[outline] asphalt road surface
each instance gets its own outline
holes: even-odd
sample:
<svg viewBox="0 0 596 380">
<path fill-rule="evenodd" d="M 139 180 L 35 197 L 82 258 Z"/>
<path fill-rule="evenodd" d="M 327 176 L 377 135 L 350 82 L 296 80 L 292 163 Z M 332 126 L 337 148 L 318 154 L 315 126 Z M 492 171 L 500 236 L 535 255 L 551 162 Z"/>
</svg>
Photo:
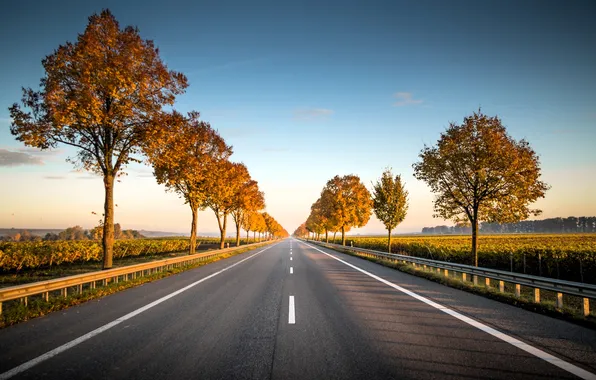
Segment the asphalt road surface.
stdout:
<svg viewBox="0 0 596 380">
<path fill-rule="evenodd" d="M 268 247 L 255 250 L 21 324 L 0 330 L 0 378 L 59 379 L 425 379 L 596 379 L 596 331 L 526 311 L 412 276 L 359 259 L 292 239 L 287 239 Z"/>
</svg>

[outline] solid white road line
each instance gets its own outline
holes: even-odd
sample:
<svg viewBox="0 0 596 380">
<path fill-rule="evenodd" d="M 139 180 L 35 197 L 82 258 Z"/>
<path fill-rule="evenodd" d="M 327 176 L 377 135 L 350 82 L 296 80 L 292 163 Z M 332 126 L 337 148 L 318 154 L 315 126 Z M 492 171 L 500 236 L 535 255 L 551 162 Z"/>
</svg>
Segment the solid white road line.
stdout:
<svg viewBox="0 0 596 380">
<path fill-rule="evenodd" d="M 308 244 L 304 243 L 307 246 L 316 250 L 354 269 L 391 287 L 433 307 L 462 321 L 512 345 L 581 378 L 588 380 L 596 380 L 596 375 L 572 364 L 528 344 L 472 319 L 420 295 L 373 274 Z"/>
<path fill-rule="evenodd" d="M 295 324 L 295 307 L 294 296 L 289 296 L 289 312 L 288 323 L 291 324 Z"/>
<path fill-rule="evenodd" d="M 148 304 L 123 316 L 88 333 L 54 349 L 44 354 L 26 362 L 10 370 L 0 374 L 0 380 L 8 379 L 18 374 L 31 368 L 36 365 L 86 341 L 95 336 L 123 322 L 168 300 L 201 283 L 226 271 L 246 261 L 271 248 L 278 244 L 275 244 L 216 272 L 170 294 Z"/>
<path fill-rule="evenodd" d="M 290 274 L 293 274 L 293 267 L 290 267 Z"/>
</svg>

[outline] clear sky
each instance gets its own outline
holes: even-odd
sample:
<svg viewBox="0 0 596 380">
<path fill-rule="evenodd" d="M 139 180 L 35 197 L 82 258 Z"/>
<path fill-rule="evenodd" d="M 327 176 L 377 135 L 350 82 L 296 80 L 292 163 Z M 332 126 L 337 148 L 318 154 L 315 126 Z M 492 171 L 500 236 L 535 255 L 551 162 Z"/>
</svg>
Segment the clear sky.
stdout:
<svg viewBox="0 0 596 380">
<path fill-rule="evenodd" d="M 0 228 L 65 228 L 76 224 L 88 228 L 96 226 L 103 206 L 102 179 L 77 171 L 64 160 L 74 152 L 66 146 L 51 152 L 38 152 L 25 147 L 10 135 L 8 106 L 20 99 L 20 86 L 37 88 L 43 73 L 41 59 L 85 29 L 88 15 L 108 7 L 123 26 L 136 25 L 145 39 L 153 39 L 169 68 L 187 74 L 190 85 L 174 106 L 181 111 L 197 110 L 235 149 L 231 160 L 244 162 L 266 196 L 267 209 L 290 233 L 305 220 L 326 181 L 336 175 L 357 174 L 369 188 L 387 166 L 403 176 L 410 194 L 410 212 L 395 232 L 417 232 L 423 227 L 446 223 L 432 217 L 432 193 L 412 175 L 412 166 L 424 144 L 434 144 L 450 122 L 460 122 L 479 107 L 488 115 L 499 115 L 513 138 L 526 138 L 540 156 L 544 180 L 553 187 L 535 206 L 544 210 L 542 217 L 596 215 L 596 1 L 317 1 L 307 2 L 285 1 L 70 1 L 15 1 L 3 6 L 0 20 Z M 116 219 L 125 228 L 183 232 L 189 231 L 190 210 L 178 197 L 156 184 L 148 166 L 129 166 L 128 173 L 115 187 Z M 199 216 L 199 233 L 218 231 L 214 215 L 207 210 Z M 383 226 L 374 218 L 359 233 L 383 233 Z"/>
</svg>

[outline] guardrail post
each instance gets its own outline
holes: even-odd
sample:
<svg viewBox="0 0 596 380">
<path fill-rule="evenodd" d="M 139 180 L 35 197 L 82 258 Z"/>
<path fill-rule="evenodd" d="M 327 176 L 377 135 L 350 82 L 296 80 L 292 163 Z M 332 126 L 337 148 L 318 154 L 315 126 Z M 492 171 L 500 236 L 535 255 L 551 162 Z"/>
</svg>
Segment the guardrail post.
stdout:
<svg viewBox="0 0 596 380">
<path fill-rule="evenodd" d="M 485 283 L 486 287 L 490 287 L 490 278 L 488 277 L 485 278 Z"/>
<path fill-rule="evenodd" d="M 557 294 L 557 308 L 561 309 L 562 307 L 563 309 L 563 294 L 559 292 Z"/>
<path fill-rule="evenodd" d="M 540 303 L 540 289 L 538 288 L 534 288 L 534 302 L 536 303 Z"/>
<path fill-rule="evenodd" d="M 23 300 L 24 305 L 27 306 L 28 306 L 28 297 L 24 297 Z"/>
<path fill-rule="evenodd" d="M 467 274 L 462 272 L 462 281 L 465 282 L 467 281 Z"/>
<path fill-rule="evenodd" d="M 589 316 L 590 314 L 589 298 L 584 297 L 583 300 L 583 313 L 585 317 Z M 0 302 L 0 306 L 1 308 L 1 304 Z M 0 311 L 1 313 L 1 309 L 0 307 Z"/>
<path fill-rule="evenodd" d="M 83 285 L 81 284 L 78 285 L 78 290 L 79 294 L 82 294 L 83 292 Z"/>
<path fill-rule="evenodd" d="M 64 298 L 66 298 L 68 293 L 67 290 L 67 288 L 63 288 L 62 290 L 61 288 L 61 293 Z"/>
<path fill-rule="evenodd" d="M 43 292 L 43 297 L 46 302 L 49 302 L 49 292 L 45 292 L 44 294 Z"/>
<path fill-rule="evenodd" d="M 0 316 L 2 313 L 2 302 L 0 302 Z"/>
<path fill-rule="evenodd" d="M 477 286 L 478 284 L 478 277 L 477 275 L 473 275 L 473 284 Z"/>
<path fill-rule="evenodd" d="M 449 274 L 448 269 L 444 269 L 444 275 L 447 277 L 449 277 Z"/>
<path fill-rule="evenodd" d="M 500 280 L 499 283 L 499 291 L 502 293 L 504 293 L 505 290 L 504 281 Z"/>
<path fill-rule="evenodd" d="M 515 284 L 515 296 L 518 298 L 522 297 L 521 296 L 521 285 L 519 284 Z"/>
</svg>

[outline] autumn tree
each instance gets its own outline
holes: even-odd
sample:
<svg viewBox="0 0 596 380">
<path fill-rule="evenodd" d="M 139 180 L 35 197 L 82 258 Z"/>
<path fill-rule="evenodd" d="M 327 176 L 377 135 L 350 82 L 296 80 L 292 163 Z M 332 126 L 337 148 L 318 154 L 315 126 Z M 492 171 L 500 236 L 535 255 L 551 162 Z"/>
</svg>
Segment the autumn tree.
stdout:
<svg viewBox="0 0 596 380">
<path fill-rule="evenodd" d="M 83 34 L 79 35 L 75 43 L 67 42 L 42 60 L 46 75 L 40 80 L 40 90 L 24 89 L 21 105 L 16 103 L 9 109 L 12 120 L 11 133 L 26 145 L 43 149 L 53 148 L 60 144 L 70 145 L 78 149 L 77 156 L 69 160 L 75 164 L 103 176 L 105 195 L 104 210 L 103 257 L 103 269 L 112 268 L 114 233 L 114 210 L 113 205 L 114 181 L 125 165 L 132 161 L 139 161 L 133 157 L 139 151 L 147 128 L 162 111 L 162 106 L 174 104 L 175 96 L 188 87 L 185 75 L 169 70 L 159 57 L 158 50 L 151 41 L 142 39 L 137 28 L 131 26 L 121 29 L 116 19 L 108 10 L 92 15 Z"/>
<path fill-rule="evenodd" d="M 249 239 L 249 235 L 252 230 L 253 233 L 253 239 L 256 243 L 256 234 L 259 229 L 259 224 L 262 223 L 261 220 L 262 217 L 259 212 L 250 210 L 252 211 L 245 212 L 242 219 L 242 227 L 247 233 L 247 242 Z"/>
<path fill-rule="evenodd" d="M 209 172 L 210 178 L 207 183 L 203 205 L 210 208 L 216 216 L 221 237 L 220 242 L 220 248 L 224 248 L 227 225 L 227 218 L 235 207 L 235 197 L 247 173 L 246 167 L 241 163 L 233 163 L 226 160 L 215 167 Z"/>
<path fill-rule="evenodd" d="M 315 212 L 313 214 L 312 210 L 311 212 L 305 223 L 306 229 L 314 235 L 314 239 L 319 240 L 320 235 L 325 232 L 324 231 L 323 224 L 321 220 L 321 218 L 319 214 Z"/>
<path fill-rule="evenodd" d="M 198 211 L 204 207 L 208 191 L 214 187 L 212 181 L 220 181 L 213 174 L 222 163 L 227 160 L 232 153 L 232 148 L 226 144 L 223 138 L 206 122 L 200 120 L 200 114 L 194 111 L 190 112 L 185 116 L 175 111 L 163 117 L 160 124 L 155 126 L 151 132 L 151 136 L 145 142 L 144 147 L 149 163 L 153 166 L 155 178 L 159 184 L 164 184 L 167 190 L 179 194 L 190 207 L 192 216 L 189 254 L 194 254 L 196 247 L 196 240 L 198 217 Z"/>
<path fill-rule="evenodd" d="M 265 223 L 265 231 L 268 235 L 267 237 L 268 239 L 272 237 L 272 232 L 274 228 L 274 221 L 273 217 L 266 212 L 262 212 L 261 214 Z"/>
<path fill-rule="evenodd" d="M 250 175 L 243 164 L 242 166 L 245 170 L 239 170 L 236 176 L 235 191 L 233 195 L 232 207 L 230 211 L 236 226 L 236 246 L 240 246 L 240 230 L 243 224 L 244 217 L 249 213 L 263 209 L 265 206 L 264 194 L 259 190 L 257 181 L 251 179 Z"/>
<path fill-rule="evenodd" d="M 384 225 L 388 232 L 388 252 L 391 253 L 391 234 L 393 229 L 405 219 L 408 207 L 408 193 L 403 184 L 399 174 L 394 177 L 390 169 L 386 169 L 379 180 L 373 186 L 373 193 L 372 197 L 373 203 L 373 209 L 376 216 Z"/>
<path fill-rule="evenodd" d="M 468 221 L 472 227 L 472 254 L 474 265 L 478 266 L 478 221 L 509 223 L 525 219 L 532 215 L 537 215 L 542 211 L 530 209 L 529 204 L 544 196 L 549 186 L 540 180 L 540 167 L 538 157 L 525 139 L 517 141 L 508 135 L 498 116 L 490 117 L 479 111 L 465 118 L 461 126 L 453 123 L 441 135 L 436 146 L 425 146 L 419 156 L 421 160 L 413 165 L 415 177 L 427 183 L 436 196 L 434 202 L 435 217 L 454 220 L 456 222 Z"/>
<path fill-rule="evenodd" d="M 345 245 L 345 232 L 348 227 L 362 227 L 369 221 L 371 213 L 372 201 L 369 192 L 356 175 L 347 175 L 342 177 L 336 176 L 327 182 L 323 192 L 327 192 L 329 199 L 329 208 L 333 213 L 331 217 L 336 221 L 342 232 L 342 245 Z"/>
<path fill-rule="evenodd" d="M 259 233 L 259 243 L 261 240 L 261 235 L 267 231 L 267 225 L 263 216 L 263 213 L 258 212 L 255 216 L 256 223 L 256 227 L 254 231 Z"/>
<path fill-rule="evenodd" d="M 308 235 L 308 230 L 306 229 L 306 225 L 307 224 L 303 223 L 294 231 L 293 236 L 299 237 L 303 237 L 307 235 Z"/>
</svg>

